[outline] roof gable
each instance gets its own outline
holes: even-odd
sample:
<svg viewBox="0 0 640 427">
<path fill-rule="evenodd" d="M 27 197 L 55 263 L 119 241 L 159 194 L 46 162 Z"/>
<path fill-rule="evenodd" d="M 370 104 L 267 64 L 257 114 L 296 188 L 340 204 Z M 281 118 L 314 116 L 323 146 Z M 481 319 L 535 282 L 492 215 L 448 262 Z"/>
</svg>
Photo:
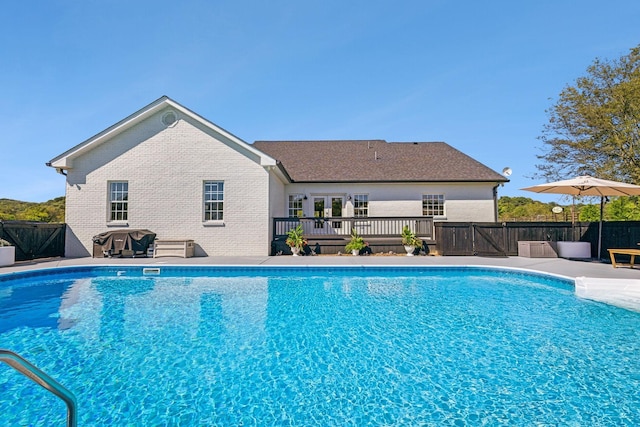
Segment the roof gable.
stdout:
<svg viewBox="0 0 640 427">
<path fill-rule="evenodd" d="M 507 182 L 508 179 L 463 153 L 443 142 L 387 142 L 383 140 L 350 140 L 348 141 L 256 141 L 253 145 L 261 151 L 266 153 L 281 163 L 293 182 Z"/>
<path fill-rule="evenodd" d="M 73 159 L 86 153 L 155 114 L 169 107 L 194 120 L 217 135 L 228 144 L 233 145 L 241 152 L 249 153 L 258 158 L 261 166 L 276 166 L 276 161 L 265 153 L 258 150 L 251 145 L 209 121 L 166 96 L 164 96 L 155 101 L 101 132 L 68 150 L 52 159 L 47 165 L 60 170 L 73 168 Z"/>
</svg>

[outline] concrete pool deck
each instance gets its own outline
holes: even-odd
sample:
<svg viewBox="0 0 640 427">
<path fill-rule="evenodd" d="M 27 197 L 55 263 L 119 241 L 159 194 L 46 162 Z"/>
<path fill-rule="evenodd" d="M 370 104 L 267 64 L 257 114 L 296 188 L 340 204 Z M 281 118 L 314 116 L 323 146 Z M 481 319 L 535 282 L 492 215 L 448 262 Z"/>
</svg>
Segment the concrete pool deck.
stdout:
<svg viewBox="0 0 640 427">
<path fill-rule="evenodd" d="M 303 266 L 359 265 L 400 266 L 494 266 L 539 271 L 572 278 L 584 276 L 605 279 L 640 279 L 640 268 L 632 269 L 627 267 L 613 268 L 611 264 L 592 260 L 572 260 L 560 258 L 496 257 L 462 256 L 417 256 L 413 257 L 401 256 L 353 256 L 349 255 L 335 256 L 326 256 L 302 256 L 298 257 L 288 256 L 240 257 L 233 256 L 225 257 L 194 257 L 190 258 L 170 257 L 148 258 L 144 257 L 130 258 L 57 258 L 18 262 L 12 266 L 0 267 L 0 274 L 28 270 L 66 266 L 94 265 L 206 265 Z"/>
<path fill-rule="evenodd" d="M 156 266 L 185 265 L 233 266 L 369 266 L 489 266 L 520 269 L 541 272 L 576 279 L 576 294 L 580 297 L 600 301 L 634 310 L 640 312 L 640 269 L 632 269 L 627 267 L 613 268 L 611 264 L 594 260 L 573 260 L 561 258 L 495 257 L 463 256 L 417 256 L 413 257 L 401 256 L 358 256 L 343 255 L 339 256 L 311 256 L 217 257 L 196 257 L 190 258 L 170 257 L 148 258 L 144 257 L 132 258 L 57 258 L 20 262 L 8 267 L 0 267 L 0 275 L 15 272 L 69 266 L 132 265 Z"/>
</svg>

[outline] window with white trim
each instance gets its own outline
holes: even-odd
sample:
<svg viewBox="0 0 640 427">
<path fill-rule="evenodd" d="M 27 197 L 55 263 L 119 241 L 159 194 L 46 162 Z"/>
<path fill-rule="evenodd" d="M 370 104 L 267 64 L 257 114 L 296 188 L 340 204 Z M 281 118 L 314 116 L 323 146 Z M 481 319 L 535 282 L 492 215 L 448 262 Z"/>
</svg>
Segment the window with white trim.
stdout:
<svg viewBox="0 0 640 427">
<path fill-rule="evenodd" d="M 303 206 L 304 194 L 290 194 L 288 197 L 288 217 L 297 217 L 299 218 L 304 216 L 303 210 Z"/>
<path fill-rule="evenodd" d="M 128 221 L 128 181 L 114 181 L 109 183 L 109 221 Z"/>
<path fill-rule="evenodd" d="M 204 221 L 223 221 L 224 193 L 224 181 L 204 181 Z"/>
<path fill-rule="evenodd" d="M 353 199 L 354 213 L 354 217 L 361 218 L 368 217 L 368 194 L 354 194 Z"/>
<path fill-rule="evenodd" d="M 444 195 L 423 195 L 422 206 L 423 216 L 444 216 L 444 208 L 445 200 Z"/>
</svg>

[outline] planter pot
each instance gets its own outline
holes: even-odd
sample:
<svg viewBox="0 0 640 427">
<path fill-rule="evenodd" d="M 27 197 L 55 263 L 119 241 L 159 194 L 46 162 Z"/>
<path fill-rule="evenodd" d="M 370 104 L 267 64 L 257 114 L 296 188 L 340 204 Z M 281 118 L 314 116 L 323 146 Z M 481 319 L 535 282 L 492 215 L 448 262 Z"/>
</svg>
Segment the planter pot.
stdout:
<svg viewBox="0 0 640 427">
<path fill-rule="evenodd" d="M 299 256 L 300 250 L 300 248 L 295 247 L 291 247 L 291 251 L 294 257 L 295 256 Z"/>
<path fill-rule="evenodd" d="M 404 246 L 404 247 L 407 253 L 407 256 L 414 256 L 415 246 L 405 245 Z"/>
<path fill-rule="evenodd" d="M 355 249 L 352 250 L 352 255 L 354 256 L 358 256 L 360 252 L 359 250 Z"/>
<path fill-rule="evenodd" d="M 13 265 L 15 262 L 15 246 L 4 246 L 0 248 L 0 267 Z"/>
</svg>

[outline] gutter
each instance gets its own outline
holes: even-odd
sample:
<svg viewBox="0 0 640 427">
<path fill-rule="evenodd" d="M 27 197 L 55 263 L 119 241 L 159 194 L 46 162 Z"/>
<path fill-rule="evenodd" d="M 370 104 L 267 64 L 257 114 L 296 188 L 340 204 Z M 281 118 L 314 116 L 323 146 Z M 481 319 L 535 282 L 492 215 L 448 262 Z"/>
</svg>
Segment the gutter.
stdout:
<svg viewBox="0 0 640 427">
<path fill-rule="evenodd" d="M 61 174 L 62 175 L 67 176 L 67 175 L 66 171 L 63 168 L 57 167 L 55 169 L 57 173 Z M 51 162 L 48 162 L 44 164 L 49 167 L 53 167 Z"/>
</svg>

